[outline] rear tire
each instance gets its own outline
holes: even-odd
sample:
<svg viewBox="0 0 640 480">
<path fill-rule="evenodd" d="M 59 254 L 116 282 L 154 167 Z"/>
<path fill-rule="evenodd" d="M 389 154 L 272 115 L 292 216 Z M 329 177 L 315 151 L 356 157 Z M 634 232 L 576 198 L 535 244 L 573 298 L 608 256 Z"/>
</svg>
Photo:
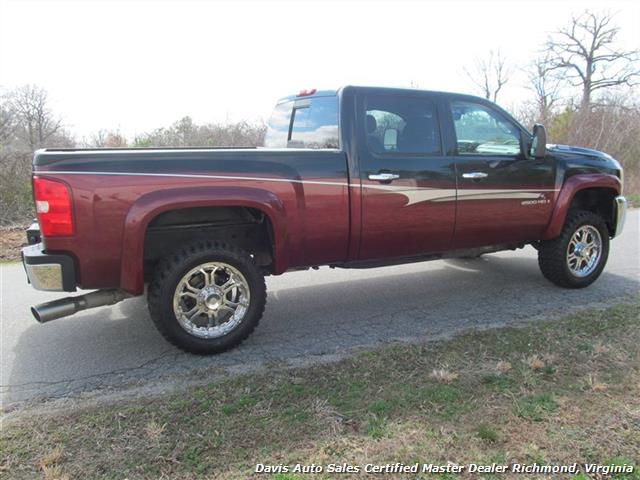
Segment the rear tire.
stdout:
<svg viewBox="0 0 640 480">
<path fill-rule="evenodd" d="M 148 303 L 151 317 L 162 336 L 176 347 L 188 352 L 203 355 L 223 352 L 239 344 L 251 334 L 262 316 L 266 302 L 266 288 L 263 276 L 253 259 L 247 252 L 224 243 L 199 241 L 177 250 L 159 262 L 148 292 Z"/>
<path fill-rule="evenodd" d="M 584 288 L 594 282 L 601 274 L 606 264 L 609 251 L 609 234 L 608 229 L 602 217 L 592 212 L 583 210 L 572 210 L 568 214 L 560 236 L 554 239 L 540 242 L 538 250 L 538 260 L 539 266 L 545 278 L 557 285 L 567 288 Z"/>
</svg>

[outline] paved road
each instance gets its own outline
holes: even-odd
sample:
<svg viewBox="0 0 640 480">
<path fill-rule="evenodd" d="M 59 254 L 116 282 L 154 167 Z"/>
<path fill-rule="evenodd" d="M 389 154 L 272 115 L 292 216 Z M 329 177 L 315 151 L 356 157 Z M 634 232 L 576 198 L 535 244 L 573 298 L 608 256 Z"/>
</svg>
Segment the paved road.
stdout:
<svg viewBox="0 0 640 480">
<path fill-rule="evenodd" d="M 371 346 L 395 340 L 427 339 L 468 328 L 479 328 L 516 322 L 526 318 L 570 311 L 580 305 L 586 306 L 612 302 L 639 290 L 640 268 L 640 210 L 630 211 L 624 234 L 613 242 L 608 266 L 600 279 L 589 288 L 575 291 L 560 289 L 545 281 L 538 270 L 535 250 L 528 246 L 525 250 L 487 255 L 478 260 L 452 260 L 366 270 L 332 270 L 324 267 L 318 271 L 298 272 L 268 279 L 269 296 L 265 315 L 258 329 L 240 348 L 215 357 L 200 357 L 184 354 L 167 344 L 155 330 L 149 318 L 143 298 L 130 299 L 115 306 L 86 311 L 45 325 L 38 325 L 30 316 L 29 305 L 56 298 L 61 295 L 35 291 L 27 285 L 20 264 L 2 265 L 1 371 L 0 394 L 5 410 L 28 400 L 61 396 L 95 389 L 163 382 L 178 378 L 201 378 L 230 371 L 241 371 L 255 365 L 290 364 L 344 353 L 353 348 Z"/>
</svg>

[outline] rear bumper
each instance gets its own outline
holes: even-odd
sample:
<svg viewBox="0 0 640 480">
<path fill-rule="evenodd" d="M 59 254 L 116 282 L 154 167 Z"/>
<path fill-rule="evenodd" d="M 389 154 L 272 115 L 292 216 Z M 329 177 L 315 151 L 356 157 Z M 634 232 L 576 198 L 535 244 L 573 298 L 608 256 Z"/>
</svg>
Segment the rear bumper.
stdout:
<svg viewBox="0 0 640 480">
<path fill-rule="evenodd" d="M 28 281 L 35 289 L 46 291 L 66 291 L 71 292 L 76 290 L 75 268 L 73 259 L 71 256 L 60 254 L 48 254 L 44 252 L 42 243 L 39 243 L 25 247 L 21 251 L 23 264 L 27 275 Z"/>
<path fill-rule="evenodd" d="M 624 196 L 618 196 L 614 198 L 616 210 L 615 213 L 615 219 L 614 232 L 612 238 L 619 236 L 622 231 L 624 227 L 628 206 L 628 202 Z"/>
</svg>

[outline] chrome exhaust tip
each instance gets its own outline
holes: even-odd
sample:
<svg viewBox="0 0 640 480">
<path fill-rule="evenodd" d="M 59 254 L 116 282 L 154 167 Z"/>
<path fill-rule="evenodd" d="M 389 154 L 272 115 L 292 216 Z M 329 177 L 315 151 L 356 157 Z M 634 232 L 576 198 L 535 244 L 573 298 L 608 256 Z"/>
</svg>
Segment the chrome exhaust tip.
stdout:
<svg viewBox="0 0 640 480">
<path fill-rule="evenodd" d="M 40 323 L 43 323 L 41 315 L 37 308 L 39 306 L 33 306 L 35 307 L 30 307 L 30 310 L 35 319 Z"/>
<path fill-rule="evenodd" d="M 35 319 L 40 323 L 45 323 L 57 319 L 72 315 L 80 311 L 101 306 L 111 305 L 119 302 L 130 296 L 123 291 L 116 289 L 106 289 L 104 290 L 99 290 L 83 295 L 72 297 L 68 297 L 41 304 L 31 307 L 31 312 Z"/>
</svg>

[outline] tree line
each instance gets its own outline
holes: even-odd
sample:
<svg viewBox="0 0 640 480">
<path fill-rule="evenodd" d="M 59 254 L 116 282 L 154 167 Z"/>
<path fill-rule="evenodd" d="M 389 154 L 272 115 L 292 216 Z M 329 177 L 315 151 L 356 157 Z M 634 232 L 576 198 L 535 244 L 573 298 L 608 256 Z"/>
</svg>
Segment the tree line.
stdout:
<svg viewBox="0 0 640 480">
<path fill-rule="evenodd" d="M 512 65 L 499 50 L 490 50 L 484 58 L 479 58 L 464 72 L 482 95 L 494 101 L 511 85 L 515 70 L 523 69 L 530 94 L 511 110 L 527 127 L 540 122 L 548 127 L 548 142 L 581 146 L 604 151 L 618 159 L 625 166 L 625 191 L 637 201 L 640 190 L 640 106 L 636 88 L 640 81 L 640 51 L 620 49 L 617 45 L 619 30 L 610 13 L 586 11 L 571 18 L 567 25 L 550 34 L 538 57 L 525 66 Z M 51 109 L 46 90 L 34 85 L 27 85 L 0 92 L 0 225 L 24 224 L 33 217 L 30 180 L 32 155 L 38 148 L 98 148 L 188 146 L 262 146 L 266 128 L 263 122 L 248 122 L 195 124 L 190 117 L 184 117 L 171 125 L 129 138 L 114 130 L 101 130 L 78 140 Z"/>
</svg>

